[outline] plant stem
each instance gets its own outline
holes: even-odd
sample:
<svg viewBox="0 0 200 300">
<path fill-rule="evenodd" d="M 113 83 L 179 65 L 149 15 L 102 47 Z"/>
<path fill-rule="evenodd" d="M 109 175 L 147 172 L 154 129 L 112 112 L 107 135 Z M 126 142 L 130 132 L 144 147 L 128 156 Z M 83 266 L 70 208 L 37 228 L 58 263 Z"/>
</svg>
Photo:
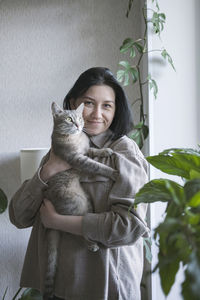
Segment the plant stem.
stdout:
<svg viewBox="0 0 200 300">
<path fill-rule="evenodd" d="M 14 296 L 12 300 L 15 300 L 17 296 L 20 292 L 22 289 L 23 288 L 19 288 L 15 295 Z"/>
<path fill-rule="evenodd" d="M 149 81 L 150 80 L 146 80 L 146 81 L 141 83 L 141 85 L 144 85 L 148 83 Z"/>
<path fill-rule="evenodd" d="M 141 75 L 140 64 L 142 60 L 144 53 L 145 52 L 142 52 L 138 60 L 137 66 L 136 67 L 138 71 L 138 78 L 140 93 L 141 106 L 140 107 L 140 121 L 145 122 L 144 111 L 144 101 L 142 85 L 143 85 L 141 79 Z M 143 38 L 144 42 L 143 49 L 146 49 L 147 39 L 147 21 L 146 19 L 144 7 L 142 9 L 143 18 L 145 23 L 145 28 Z M 145 5 L 146 7 L 146 4 Z"/>
<path fill-rule="evenodd" d="M 4 293 L 2 300 L 4 300 L 8 289 L 8 287 L 7 287 Z"/>
<path fill-rule="evenodd" d="M 164 50 L 161 49 L 156 49 L 152 50 L 146 51 L 143 53 L 145 54 L 153 52 L 160 52 Z"/>
<path fill-rule="evenodd" d="M 141 78 L 140 69 L 138 65 L 137 68 L 138 72 L 138 76 L 139 86 L 141 99 L 140 97 L 141 101 L 140 112 L 140 121 L 144 121 L 142 122 L 146 121 L 144 119 L 144 110 L 143 108 L 144 104 L 143 97 L 143 92 L 141 82 Z"/>
</svg>

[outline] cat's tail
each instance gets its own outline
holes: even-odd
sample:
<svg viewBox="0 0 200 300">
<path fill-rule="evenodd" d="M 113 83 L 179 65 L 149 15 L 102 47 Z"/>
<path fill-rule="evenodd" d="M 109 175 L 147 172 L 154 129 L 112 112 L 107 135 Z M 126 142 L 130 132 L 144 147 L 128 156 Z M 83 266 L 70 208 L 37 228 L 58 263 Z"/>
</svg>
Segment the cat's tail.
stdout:
<svg viewBox="0 0 200 300">
<path fill-rule="evenodd" d="M 58 249 L 60 237 L 60 232 L 55 230 L 49 229 L 47 234 L 48 246 L 47 268 L 46 272 L 45 283 L 45 291 L 44 296 L 52 297 L 53 296 L 54 288 L 54 284 L 56 272 L 57 263 Z"/>
</svg>

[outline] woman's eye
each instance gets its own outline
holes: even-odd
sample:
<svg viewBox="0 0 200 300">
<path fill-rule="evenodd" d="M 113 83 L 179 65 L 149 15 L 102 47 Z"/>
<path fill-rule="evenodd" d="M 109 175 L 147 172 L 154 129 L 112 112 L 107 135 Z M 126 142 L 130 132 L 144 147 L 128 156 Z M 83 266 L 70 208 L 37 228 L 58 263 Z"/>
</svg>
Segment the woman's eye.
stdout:
<svg viewBox="0 0 200 300">
<path fill-rule="evenodd" d="M 104 107 L 107 108 L 111 108 L 111 105 L 109 104 L 105 104 Z"/>
<path fill-rule="evenodd" d="M 86 101 L 83 103 L 87 106 L 91 105 L 93 103 L 90 101 Z"/>
<path fill-rule="evenodd" d="M 72 122 L 72 118 L 71 117 L 67 117 L 66 119 L 68 122 Z"/>
</svg>

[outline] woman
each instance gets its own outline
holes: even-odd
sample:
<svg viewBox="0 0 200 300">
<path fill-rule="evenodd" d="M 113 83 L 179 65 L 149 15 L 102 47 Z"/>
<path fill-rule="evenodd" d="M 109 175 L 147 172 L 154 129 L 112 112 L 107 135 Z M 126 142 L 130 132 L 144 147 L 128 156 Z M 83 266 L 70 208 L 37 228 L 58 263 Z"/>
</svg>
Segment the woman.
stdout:
<svg viewBox="0 0 200 300">
<path fill-rule="evenodd" d="M 110 158 L 98 158 L 98 161 L 118 170 L 119 174 L 116 182 L 102 176 L 81 176 L 82 186 L 93 202 L 94 212 L 81 216 L 66 216 L 58 214 L 48 199 L 43 199 L 43 190 L 48 183 L 48 179 L 56 173 L 71 168 L 68 164 L 57 157 L 52 152 L 43 159 L 40 169 L 33 178 L 25 182 L 12 198 L 9 209 L 11 222 L 19 228 L 33 226 L 22 272 L 21 281 L 21 286 L 32 287 L 43 291 L 46 257 L 46 228 L 61 230 L 62 234 L 59 250 L 59 256 L 55 284 L 54 299 L 79 300 L 140 300 L 140 284 L 143 267 L 143 244 L 142 237 L 148 235 L 148 229 L 144 221 L 146 210 L 146 206 L 142 204 L 135 210 L 130 208 L 134 201 L 134 195 L 147 180 L 146 170 L 147 166 L 145 159 L 135 143 L 126 136 L 132 125 L 131 113 L 125 93 L 108 68 L 92 68 L 82 73 L 64 100 L 64 109 L 72 109 L 78 107 L 81 102 L 85 104 L 83 115 L 85 123 L 85 129 L 90 139 L 92 146 L 98 148 L 109 147 L 113 149 L 114 153 Z M 85 245 L 84 240 L 96 241 L 101 249 L 94 253 L 89 251 Z"/>
</svg>

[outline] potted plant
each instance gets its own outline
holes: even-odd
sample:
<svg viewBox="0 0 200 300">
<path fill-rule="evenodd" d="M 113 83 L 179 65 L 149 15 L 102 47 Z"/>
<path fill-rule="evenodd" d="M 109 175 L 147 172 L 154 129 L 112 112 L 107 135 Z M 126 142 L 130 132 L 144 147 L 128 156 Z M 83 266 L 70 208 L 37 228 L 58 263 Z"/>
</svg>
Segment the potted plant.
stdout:
<svg viewBox="0 0 200 300">
<path fill-rule="evenodd" d="M 166 150 L 155 156 L 151 156 L 147 157 L 148 162 L 155 167 L 168 174 L 176 175 L 182 178 L 183 183 L 181 184 L 169 179 L 156 179 L 152 180 L 143 186 L 136 195 L 135 202 L 136 208 L 141 203 L 165 202 L 166 206 L 164 219 L 154 230 L 154 238 L 159 248 L 158 258 L 158 262 L 153 271 L 159 268 L 159 273 L 161 281 L 161 286 L 166 297 L 175 281 L 175 277 L 179 269 L 183 266 L 185 278 L 182 284 L 182 295 L 184 300 L 199 300 L 200 274 L 200 151 L 193 149 L 185 149 L 175 148 Z"/>
</svg>

